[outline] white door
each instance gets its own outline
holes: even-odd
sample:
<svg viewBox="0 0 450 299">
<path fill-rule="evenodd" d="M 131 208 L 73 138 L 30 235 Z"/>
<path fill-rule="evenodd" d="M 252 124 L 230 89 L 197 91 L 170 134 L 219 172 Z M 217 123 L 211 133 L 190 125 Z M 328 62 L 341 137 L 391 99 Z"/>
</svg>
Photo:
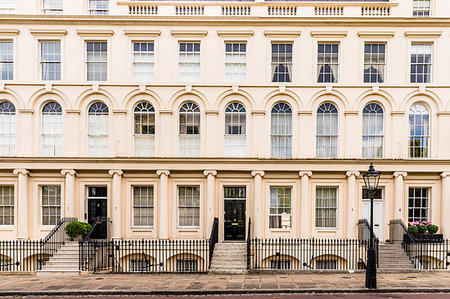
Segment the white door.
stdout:
<svg viewBox="0 0 450 299">
<path fill-rule="evenodd" d="M 373 214 L 374 222 L 374 233 L 377 238 L 381 241 L 383 238 L 383 201 L 381 200 L 374 200 L 374 216 Z M 362 213 L 362 219 L 367 219 L 370 225 L 370 200 L 363 200 Z"/>
</svg>

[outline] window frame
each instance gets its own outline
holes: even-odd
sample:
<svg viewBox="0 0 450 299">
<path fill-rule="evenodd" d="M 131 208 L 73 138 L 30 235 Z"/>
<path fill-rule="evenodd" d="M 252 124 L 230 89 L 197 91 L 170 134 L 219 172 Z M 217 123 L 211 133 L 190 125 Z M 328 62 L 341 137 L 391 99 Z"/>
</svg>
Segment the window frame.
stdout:
<svg viewBox="0 0 450 299">
<path fill-rule="evenodd" d="M 63 47 L 63 43 L 61 39 L 40 39 L 38 40 L 39 62 L 39 77 L 41 81 L 50 82 L 48 83 L 54 82 L 58 82 L 63 80 L 63 54 L 64 50 Z M 59 57 L 60 57 L 59 62 L 53 62 L 49 61 L 47 62 L 43 62 L 42 57 L 42 43 L 46 43 L 47 42 L 59 42 L 60 46 L 60 50 Z M 59 63 L 59 73 L 60 75 L 59 79 L 44 79 L 43 76 L 43 64 L 45 63 Z"/>
<path fill-rule="evenodd" d="M 132 109 L 132 129 L 131 127 L 132 133 L 133 155 L 135 157 L 155 157 L 156 155 L 156 117 L 157 115 L 155 107 L 152 102 L 147 99 L 143 99 L 136 102 Z M 137 106 L 142 103 L 146 103 L 152 106 L 153 110 L 153 112 L 146 112 L 149 116 L 149 120 L 152 113 L 154 121 L 153 125 L 154 129 L 154 133 L 152 134 L 139 134 L 135 133 L 136 127 L 135 117 L 135 113 L 139 113 L 143 114 L 145 112 L 136 112 L 135 110 Z M 153 155 L 138 156 L 136 153 L 136 136 L 152 136 L 153 138 Z"/>
<path fill-rule="evenodd" d="M 10 136 L 13 141 L 14 141 L 12 145 L 9 146 L 7 154 L 3 155 L 0 152 L 0 156 L 7 157 L 11 157 L 16 156 L 17 138 L 17 109 L 13 102 L 9 99 L 7 98 L 3 98 L 5 99 L 0 99 L 0 104 L 4 103 L 5 102 L 9 102 L 14 108 L 14 113 L 4 114 L 10 116 L 10 120 L 13 119 L 13 120 L 9 125 L 10 128 L 12 132 L 3 134 L 2 132 L 0 135 L 0 140 L 1 142 L 3 136 L 6 135 Z M 4 126 L 2 125 L 5 123 L 1 121 L 1 120 L 3 113 L 0 113 L 0 125 Z M 6 145 L 2 145 L 0 146 L 4 146 Z"/>
<path fill-rule="evenodd" d="M 293 230 L 294 222 L 294 217 L 293 213 L 294 207 L 293 201 L 295 193 L 294 192 L 294 188 L 295 187 L 290 184 L 284 185 L 275 185 L 275 184 L 269 186 L 269 198 L 268 209 L 269 207 L 268 216 L 268 229 L 271 231 L 282 231 L 289 232 Z M 287 215 L 290 217 L 290 226 L 286 228 L 284 228 L 281 226 L 282 218 L 280 218 L 280 225 L 281 227 L 270 227 L 271 223 L 270 218 L 271 220 L 271 216 L 282 217 L 281 214 L 273 214 L 271 213 L 271 209 L 278 209 L 276 210 L 283 209 L 287 209 L 284 207 L 280 207 L 279 203 L 278 205 L 272 208 L 271 201 L 271 195 L 272 189 L 281 189 L 289 189 L 290 191 L 290 214 Z M 277 198 L 278 202 L 279 202 L 279 198 L 277 195 Z"/>
<path fill-rule="evenodd" d="M 294 115 L 292 106 L 288 102 L 280 101 L 275 103 L 272 107 L 270 111 L 270 158 L 289 159 L 293 157 L 293 129 Z M 289 138 L 286 140 L 290 140 L 290 155 L 282 156 L 274 156 L 274 147 L 273 140 L 277 137 L 284 137 Z M 290 131 L 290 134 L 277 134 L 273 133 L 273 126 L 274 114 L 280 115 L 283 114 L 285 118 L 289 117 L 288 114 L 290 114 L 290 127 L 287 127 L 285 123 L 284 131 L 286 132 Z M 284 105 L 288 107 L 291 113 L 285 112 L 281 113 L 279 112 L 274 113 L 274 109 L 279 105 Z"/>
<path fill-rule="evenodd" d="M 202 78 L 202 40 L 177 40 L 177 48 L 178 59 L 177 70 L 178 82 L 183 83 L 196 83 L 201 82 Z M 187 64 L 192 65 L 198 65 L 198 73 L 195 78 L 189 78 L 188 80 L 184 80 L 182 73 L 182 64 L 185 65 Z M 199 59 L 198 63 L 193 60 L 182 62 L 181 59 L 181 54 L 185 54 L 188 53 L 192 53 L 193 58 L 198 52 Z M 184 45 L 192 44 L 192 51 L 181 51 L 181 44 L 186 44 Z M 199 50 L 195 52 L 195 44 L 199 44 Z M 195 73 L 190 73 L 191 75 Z"/>
<path fill-rule="evenodd" d="M 84 75 L 86 83 L 87 82 L 101 82 L 101 83 L 110 81 L 110 62 L 109 60 L 111 56 L 109 52 L 110 52 L 110 44 L 109 39 L 102 39 L 97 38 L 93 39 L 84 39 L 84 54 L 85 58 L 84 65 L 85 70 Z M 106 58 L 104 62 L 100 61 L 101 62 L 93 61 L 88 61 L 88 43 L 105 43 L 106 45 Z M 89 80 L 88 75 L 89 63 L 105 63 L 106 65 L 106 70 L 105 74 L 106 76 L 106 80 Z"/>
<path fill-rule="evenodd" d="M 385 116 L 385 110 L 383 106 L 379 103 L 375 101 L 370 101 L 364 105 L 362 112 L 362 158 L 369 159 L 379 159 L 384 158 L 385 154 L 385 135 L 386 137 L 385 129 L 386 125 Z M 374 104 L 379 106 L 382 110 L 382 127 L 383 125 L 382 133 L 381 135 L 371 134 L 365 134 L 364 131 L 365 118 L 368 113 L 363 112 L 367 106 L 372 105 L 370 104 Z M 382 139 L 382 152 L 380 157 L 376 157 L 366 156 L 364 154 L 364 137 L 368 137 L 370 138 L 377 137 L 381 137 Z M 375 113 L 378 115 L 378 112 Z M 369 115 L 372 114 L 371 112 Z"/>
<path fill-rule="evenodd" d="M 178 230 L 191 230 L 196 231 L 200 229 L 202 225 L 202 192 L 202 184 L 198 183 L 189 182 L 185 182 L 183 183 L 179 183 L 175 184 L 176 192 L 176 203 L 175 203 L 177 219 L 176 220 L 176 226 Z M 181 226 L 180 223 L 180 215 L 179 210 L 180 206 L 179 202 L 180 196 L 180 188 L 184 187 L 198 188 L 199 192 L 199 199 L 198 212 L 199 210 L 198 216 L 199 214 L 198 219 L 199 225 L 197 226 Z M 196 207 L 190 207 L 193 208 L 198 208 Z"/>
<path fill-rule="evenodd" d="M 179 107 L 177 111 L 177 124 L 178 124 L 177 128 L 178 140 L 177 138 L 178 146 L 178 157 L 188 158 L 189 157 L 201 157 L 202 151 L 202 129 L 204 125 L 203 126 L 202 110 L 197 102 L 189 99 L 189 100 L 183 102 Z M 182 112 L 184 114 L 190 113 L 194 114 L 198 114 L 199 121 L 198 124 L 198 134 L 187 134 L 189 133 L 183 134 L 181 132 L 181 116 Z M 198 136 L 199 138 L 199 146 L 198 151 L 199 149 L 198 155 L 193 155 L 188 156 L 184 155 L 181 155 L 181 144 L 182 146 L 181 137 L 183 136 Z M 199 111 L 197 112 L 187 112 L 185 111 L 181 112 L 181 109 L 187 104 L 192 104 L 196 105 L 196 106 Z M 186 129 L 186 131 L 189 126 L 186 125 Z M 187 118 L 186 119 L 186 124 L 188 123 Z M 195 115 L 193 115 L 194 120 L 195 119 Z M 188 108 L 192 110 L 192 107 Z M 195 124 L 191 127 L 195 127 Z"/>
<path fill-rule="evenodd" d="M 372 84 L 370 85 L 379 84 L 385 84 L 387 81 L 387 67 L 388 61 L 387 57 L 388 51 L 388 43 L 385 41 L 366 40 L 362 42 L 363 47 L 362 54 L 363 52 L 363 57 L 362 66 L 363 64 L 362 73 L 362 82 L 365 84 Z M 384 63 L 382 64 L 377 64 L 371 63 L 366 65 L 383 65 L 383 81 L 381 82 L 371 82 L 370 79 L 367 83 L 365 80 L 365 68 L 366 64 L 365 59 L 366 52 L 365 51 L 365 46 L 368 45 L 375 45 L 373 44 L 380 45 L 384 45 L 385 49 L 384 56 Z M 373 55 L 372 51 L 370 54 Z"/>
<path fill-rule="evenodd" d="M 0 43 L 11 43 L 12 45 L 12 59 L 11 61 L 7 60 L 0 60 L 0 64 L 6 63 L 11 64 L 12 74 L 12 78 L 10 78 L 3 80 L 2 77 L 2 72 L 0 72 L 0 81 L 7 81 L 7 82 L 16 80 L 15 79 L 16 70 L 15 68 L 16 64 L 15 61 L 16 55 L 15 50 L 16 52 L 15 42 L 15 38 L 13 39 L 7 39 L 0 38 Z M 0 47 L 0 51 L 1 53 L 1 49 Z M 1 17 L 1 13 L 0 15 Z M 1 58 L 1 54 L 0 56 Z"/>
<path fill-rule="evenodd" d="M 248 78 L 248 45 L 247 41 L 237 41 L 225 40 L 224 43 L 224 73 L 223 71 L 224 78 L 224 82 L 229 83 L 246 83 Z M 243 80 L 230 80 L 227 76 L 227 54 L 233 55 L 237 55 L 234 53 L 244 53 L 245 58 L 245 62 L 241 63 L 234 63 L 228 62 L 228 64 L 239 64 L 243 65 L 245 69 L 244 72 Z M 231 51 L 233 52 L 227 52 L 227 44 L 231 44 L 232 45 L 237 44 L 241 45 L 244 44 L 245 46 L 245 52 L 237 52 Z"/>
<path fill-rule="evenodd" d="M 155 82 L 156 80 L 156 41 L 152 39 L 153 40 L 143 40 L 139 39 L 133 40 L 135 39 L 131 40 L 131 57 L 132 71 L 132 75 L 133 81 L 138 82 L 144 83 L 147 82 Z M 135 70 L 135 64 L 143 64 L 146 62 L 136 62 L 135 59 L 135 52 L 134 47 L 137 43 L 141 44 L 145 43 L 146 44 L 153 44 L 153 51 L 146 53 L 151 53 L 153 56 L 153 61 L 154 62 L 148 63 L 153 65 L 153 71 L 151 74 L 151 80 L 138 80 L 136 79 Z"/>
<path fill-rule="evenodd" d="M 413 0 L 412 7 L 412 17 L 417 18 L 425 18 L 432 17 L 432 13 L 433 9 L 432 4 L 433 6 L 432 0 Z M 429 7 L 428 11 L 423 5 L 417 5 L 416 7 L 417 2 L 422 2 L 419 4 L 422 4 L 423 2 L 427 2 L 429 3 Z M 425 13 L 429 12 L 428 13 L 428 14 Z"/>
<path fill-rule="evenodd" d="M 156 203 L 157 199 L 156 192 L 157 192 L 155 184 L 145 184 L 133 183 L 131 186 L 131 229 L 141 230 L 150 229 L 154 229 L 155 227 L 156 211 L 157 207 Z M 151 208 L 153 209 L 152 218 L 152 225 L 150 226 L 138 226 L 135 224 L 134 217 L 134 210 L 135 206 L 134 201 L 134 197 L 135 187 L 142 187 L 153 188 L 153 205 Z M 141 207 L 143 206 L 138 206 Z"/>
<path fill-rule="evenodd" d="M 17 219 L 17 204 L 16 200 L 17 196 L 17 187 L 15 183 L 2 182 L 0 185 L 0 188 L 7 187 L 12 187 L 13 193 L 12 192 L 13 200 L 13 205 L 5 206 L 7 205 L 0 205 L 0 207 L 12 207 L 13 211 L 12 216 L 12 224 L 7 225 L 3 224 L 0 224 L 0 231 L 13 229 L 16 225 Z M 4 217 L 4 215 L 1 216 Z"/>
<path fill-rule="evenodd" d="M 408 65 L 409 71 L 407 84 L 417 84 L 421 85 L 426 84 L 432 84 L 434 79 L 434 74 L 435 44 L 434 40 L 424 39 L 418 40 L 414 39 L 414 40 L 409 41 L 409 54 L 407 57 L 408 61 Z M 430 55 L 431 55 L 429 66 L 429 78 L 428 82 L 424 81 L 425 82 L 417 82 L 417 76 L 416 78 L 416 82 L 412 82 L 412 68 L 413 64 L 411 61 L 413 53 L 413 46 L 415 45 L 430 45 L 431 47 Z M 416 61 L 415 65 L 426 65 L 425 63 L 419 64 Z"/>
<path fill-rule="evenodd" d="M 41 1 L 42 9 L 42 14 L 45 15 L 63 15 L 64 13 L 64 0 L 43 0 Z M 50 5 L 50 4 L 54 4 L 53 5 L 57 4 L 61 4 L 61 8 L 55 7 Z M 50 2 L 49 3 L 49 8 L 46 8 L 46 2 Z M 59 3 L 55 1 L 59 1 L 61 3 Z"/>
<path fill-rule="evenodd" d="M 95 2 L 100 1 L 98 0 L 87 0 L 87 10 L 88 15 L 101 15 L 99 16 L 105 15 L 109 15 L 110 9 L 109 1 L 108 0 L 102 1 L 108 3 L 108 7 L 107 10 L 105 10 L 91 9 L 91 1 Z M 97 12 L 99 11 L 106 11 L 106 13 L 94 13 L 92 12 Z M 100 0 L 101 1 L 103 0 Z"/>
<path fill-rule="evenodd" d="M 313 201 L 314 213 L 314 221 L 312 225 L 316 231 L 338 231 L 339 229 L 339 221 L 340 195 L 341 187 L 343 187 L 337 184 L 333 185 L 333 184 L 328 185 L 324 184 L 316 184 L 318 185 L 313 185 L 314 195 Z M 316 225 L 317 215 L 317 189 L 320 189 L 318 188 L 335 189 L 336 189 L 336 226 L 334 227 L 319 227 Z"/>
<path fill-rule="evenodd" d="M 63 116 L 63 108 L 58 101 L 52 99 L 48 101 L 42 106 L 40 115 L 41 119 L 40 126 L 40 137 L 41 151 L 41 155 L 45 157 L 57 157 L 62 156 L 63 152 L 62 147 L 63 149 L 63 125 L 64 121 Z M 46 116 L 55 116 L 59 116 L 60 134 L 52 133 L 54 134 L 44 134 L 44 125 Z M 61 143 L 60 147 L 58 149 L 57 145 L 53 144 L 52 148 L 53 150 L 53 154 L 45 154 L 45 147 L 44 136 L 49 136 L 53 136 L 54 140 L 56 139 L 60 139 Z M 44 108 L 51 103 L 56 103 L 62 111 L 57 114 L 52 113 L 50 114 L 44 114 Z M 51 123 L 54 127 L 53 132 L 58 131 L 56 128 L 57 123 L 53 122 Z"/>
<path fill-rule="evenodd" d="M 431 109 L 426 103 L 419 101 L 418 101 L 411 104 L 408 110 L 407 116 L 407 120 L 408 124 L 407 123 L 408 135 L 408 143 L 407 147 L 408 153 L 408 159 L 420 160 L 421 159 L 429 159 L 431 156 L 431 119 L 432 121 L 431 113 Z M 415 105 L 419 105 L 425 107 L 425 108 L 428 113 L 426 114 L 413 114 L 417 117 L 416 115 L 422 116 L 423 115 L 428 115 L 428 122 L 427 126 L 428 130 L 428 134 L 426 135 L 411 135 L 411 123 L 410 125 L 411 110 Z M 420 138 L 426 138 L 427 142 L 427 155 L 422 157 L 420 156 L 416 157 L 411 155 L 411 149 L 412 149 L 417 148 L 413 146 L 412 148 L 410 144 L 412 140 L 412 138 L 419 138 L 416 136 L 425 136 Z"/>
<path fill-rule="evenodd" d="M 269 82 L 273 84 L 289 84 L 293 82 L 294 72 L 294 41 L 290 40 L 273 40 L 273 38 L 270 42 L 270 48 L 269 53 L 270 57 L 269 70 L 270 77 Z M 275 63 L 273 60 L 273 45 L 276 45 L 290 45 L 291 47 L 291 61 L 282 63 L 283 66 L 288 69 L 287 70 L 287 74 L 290 75 L 289 81 L 274 81 L 274 79 L 276 72 L 272 71 L 275 65 Z M 278 63 L 279 66 L 281 63 Z"/>
<path fill-rule="evenodd" d="M 10 14 L 14 14 L 15 12 L 16 1 L 15 0 L 11 0 L 7 3 L 11 5 L 9 6 L 5 5 L 4 7 L 0 7 L 0 15 Z"/>
<path fill-rule="evenodd" d="M 405 186 L 407 194 L 406 203 L 406 209 L 407 211 L 406 216 L 407 222 L 410 222 L 409 215 L 410 210 L 418 209 L 423 210 L 422 203 L 420 208 L 413 207 L 411 208 L 409 204 L 409 202 L 410 198 L 409 193 L 411 189 L 426 189 L 428 194 L 427 200 L 428 204 L 427 213 L 427 220 L 425 221 L 431 221 L 432 212 L 431 214 L 432 206 L 432 204 L 433 186 L 429 185 L 420 185 L 413 184 Z M 416 199 L 415 195 L 413 199 Z M 415 221 L 419 221 L 417 220 L 412 220 Z"/>
<path fill-rule="evenodd" d="M 224 123 L 224 135 L 223 152 L 224 157 L 231 157 L 229 158 L 238 157 L 247 157 L 247 139 L 248 125 L 247 108 L 243 103 L 239 101 L 234 100 L 229 102 L 228 102 L 224 108 L 224 115 L 223 119 Z M 231 155 L 227 154 L 227 149 L 226 151 L 227 143 L 227 136 L 238 136 L 243 137 L 244 141 L 244 153 L 241 155 Z M 237 134 L 227 134 L 227 124 L 231 124 L 232 127 L 237 127 L 233 121 L 235 118 L 239 118 L 238 124 L 241 128 L 241 133 Z M 245 110 L 241 111 L 235 111 L 227 112 L 228 108 L 233 105 L 239 105 Z M 227 123 L 227 115 L 233 115 L 231 118 L 231 122 Z M 240 120 L 243 115 L 245 119 L 245 123 L 241 123 Z M 237 107 L 233 106 L 234 110 Z M 242 131 L 246 132 L 242 134 Z M 244 130 L 242 130 L 243 126 Z"/>
<path fill-rule="evenodd" d="M 316 72 L 315 83 L 320 85 L 327 84 L 340 83 L 341 78 L 340 77 L 341 52 L 341 43 L 340 41 L 332 40 L 321 40 L 317 42 L 316 46 L 317 45 L 315 53 L 316 59 Z M 320 82 L 319 79 L 320 72 L 319 67 L 319 45 L 322 45 L 336 45 L 338 46 L 338 50 L 337 55 L 338 55 L 337 70 L 337 74 L 333 74 L 335 79 L 334 81 L 328 82 L 329 81 Z M 323 65 L 327 65 L 327 63 L 323 63 Z M 332 65 L 331 63 L 328 65 Z"/>
<path fill-rule="evenodd" d="M 316 151 L 316 158 L 323 159 L 334 159 L 339 158 L 340 154 L 340 139 L 339 141 L 340 133 L 340 112 L 339 107 L 336 103 L 329 101 L 324 101 L 319 104 L 316 109 L 315 127 Z M 336 113 L 325 113 L 321 112 L 320 114 L 327 114 L 331 115 L 332 114 L 336 114 L 336 123 L 337 133 L 335 134 L 323 134 L 319 135 L 318 131 L 319 121 L 318 123 L 319 114 L 319 110 L 322 106 L 327 104 L 332 105 L 333 105 L 336 110 Z M 319 137 L 323 137 L 336 138 L 336 156 L 331 155 L 325 156 L 319 156 L 318 149 L 318 143 Z M 330 121 L 330 129 L 332 124 Z"/>
<path fill-rule="evenodd" d="M 92 101 L 87 105 L 86 110 L 86 156 L 91 157 L 108 157 L 112 154 L 110 152 L 110 148 L 111 124 L 111 110 L 109 106 L 105 103 L 104 99 L 99 98 Z M 89 115 L 89 110 L 93 104 L 98 103 L 98 102 L 103 103 L 108 108 L 108 112 L 107 116 L 108 120 L 107 123 L 108 127 L 107 140 L 107 152 L 105 156 L 101 156 L 95 155 L 90 154 L 89 148 L 90 142 L 89 144 L 90 137 L 89 130 L 89 126 L 90 122 L 89 119 L 90 113 Z M 96 135 L 94 136 L 98 136 L 100 135 Z"/>
<path fill-rule="evenodd" d="M 40 183 L 38 184 L 39 192 L 39 203 L 40 211 L 39 209 L 40 220 L 40 224 L 41 228 L 46 229 L 51 229 L 63 218 L 64 212 L 64 191 L 62 183 L 56 182 L 49 182 L 47 183 Z M 44 218 L 43 212 L 44 206 L 43 203 L 43 188 L 46 187 L 59 187 L 60 193 L 60 202 L 59 206 L 60 214 L 60 218 L 57 222 L 56 224 L 44 225 L 43 222 L 43 216 Z M 48 205 L 44 207 L 46 207 L 58 207 L 54 205 L 52 206 Z"/>
</svg>

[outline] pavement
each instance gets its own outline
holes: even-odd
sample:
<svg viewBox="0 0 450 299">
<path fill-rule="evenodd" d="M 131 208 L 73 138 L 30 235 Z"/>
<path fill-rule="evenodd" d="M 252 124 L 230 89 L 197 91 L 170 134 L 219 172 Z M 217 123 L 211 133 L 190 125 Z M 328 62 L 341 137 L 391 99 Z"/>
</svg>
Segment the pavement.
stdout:
<svg viewBox="0 0 450 299">
<path fill-rule="evenodd" d="M 45 277 L 41 276 L 13 275 L 0 275 L 0 296 L 55 296 L 130 295 L 205 295 L 260 294 L 343 293 L 365 293 L 369 291 L 364 287 L 365 281 L 365 273 L 291 273 L 289 274 L 254 274 L 232 275 L 208 274 L 94 274 L 78 276 Z M 377 292 L 386 293 L 443 293 L 450 294 L 450 271 L 440 272 L 395 273 L 378 274 L 378 287 Z"/>
</svg>

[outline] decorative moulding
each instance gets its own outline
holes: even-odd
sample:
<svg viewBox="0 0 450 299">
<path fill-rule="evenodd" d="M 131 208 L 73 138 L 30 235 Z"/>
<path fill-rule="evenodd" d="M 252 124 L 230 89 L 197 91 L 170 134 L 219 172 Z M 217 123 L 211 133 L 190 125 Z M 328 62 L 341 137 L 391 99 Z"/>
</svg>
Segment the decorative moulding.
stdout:
<svg viewBox="0 0 450 299">
<path fill-rule="evenodd" d="M 342 38 L 347 36 L 347 31 L 311 31 L 310 35 L 313 37 L 319 37 L 323 38 L 327 37 L 338 38 Z"/>
<path fill-rule="evenodd" d="M 260 115 L 264 116 L 266 112 L 265 110 L 253 110 L 251 111 L 252 115 Z"/>
<path fill-rule="evenodd" d="M 392 111 L 391 114 L 393 116 L 397 116 L 395 115 L 401 116 L 405 114 L 407 112 L 403 111 Z"/>
<path fill-rule="evenodd" d="M 123 30 L 124 34 L 129 37 L 156 37 L 160 36 L 161 32 L 160 30 Z"/>
<path fill-rule="evenodd" d="M 127 110 L 123 109 L 113 109 L 113 114 L 127 114 Z"/>
<path fill-rule="evenodd" d="M 206 110 L 205 113 L 207 115 L 217 115 L 219 114 L 219 110 Z"/>
<path fill-rule="evenodd" d="M 442 35 L 442 31 L 406 31 L 405 34 L 406 37 L 427 37 L 436 38 L 441 36 Z"/>
<path fill-rule="evenodd" d="M 173 111 L 171 110 L 166 110 L 160 109 L 159 112 L 161 114 L 165 114 L 172 115 L 173 113 Z"/>
<path fill-rule="evenodd" d="M 19 34 L 20 32 L 20 30 L 16 29 L 0 29 L 0 36 L 15 36 Z"/>
<path fill-rule="evenodd" d="M 171 30 L 171 35 L 175 37 L 205 37 L 208 33 L 208 31 L 206 30 Z"/>
<path fill-rule="evenodd" d="M 312 111 L 298 111 L 298 115 L 301 116 L 310 116 L 312 115 Z"/>
<path fill-rule="evenodd" d="M 34 110 L 32 109 L 17 109 L 20 113 L 27 114 L 33 114 L 34 112 Z"/>
<path fill-rule="evenodd" d="M 376 37 L 383 38 L 392 38 L 395 34 L 395 32 L 393 31 L 359 31 L 358 34 L 358 36 L 364 38 L 364 37 L 373 38 L 378 38 Z"/>
<path fill-rule="evenodd" d="M 76 109 L 65 109 L 65 112 L 68 114 L 80 114 L 81 112 L 80 110 Z"/>
<path fill-rule="evenodd" d="M 217 35 L 223 38 L 229 38 L 227 37 L 236 38 L 248 38 L 253 36 L 254 35 L 254 31 L 252 30 L 218 30 L 217 33 Z"/>
<path fill-rule="evenodd" d="M 439 116 L 448 116 L 446 117 L 450 116 L 450 111 L 441 111 L 436 114 Z"/>
<path fill-rule="evenodd" d="M 113 30 L 97 30 L 81 29 L 76 30 L 76 31 L 79 36 L 86 37 L 109 37 L 115 34 Z"/>
<path fill-rule="evenodd" d="M 301 31 L 295 30 L 266 30 L 265 29 L 264 34 L 266 37 L 274 37 L 291 38 L 295 38 L 300 36 L 301 35 Z"/>
<path fill-rule="evenodd" d="M 29 31 L 31 34 L 36 36 L 36 35 L 55 36 L 67 35 L 67 30 L 63 29 L 29 29 Z"/>
<path fill-rule="evenodd" d="M 357 111 L 346 111 L 345 110 L 344 115 L 350 115 L 357 116 L 359 112 Z"/>
</svg>

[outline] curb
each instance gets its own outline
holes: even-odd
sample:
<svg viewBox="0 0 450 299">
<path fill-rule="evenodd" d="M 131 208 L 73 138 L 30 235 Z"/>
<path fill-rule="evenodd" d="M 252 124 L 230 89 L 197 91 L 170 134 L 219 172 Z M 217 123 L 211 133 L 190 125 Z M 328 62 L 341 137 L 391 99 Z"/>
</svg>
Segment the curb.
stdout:
<svg viewBox="0 0 450 299">
<path fill-rule="evenodd" d="M 199 295 L 235 295 L 280 294 L 340 294 L 383 293 L 450 293 L 450 288 L 408 288 L 380 288 L 372 290 L 364 288 L 354 289 L 282 289 L 278 290 L 274 289 L 262 289 L 258 290 L 254 289 L 248 290 L 239 289 L 229 290 L 178 290 L 174 291 L 156 290 L 151 291 L 111 290 L 93 290 L 77 291 L 76 290 L 62 291 L 0 291 L 0 297 L 15 296 L 102 296 L 106 295 L 113 296 L 178 296 L 182 295 L 186 296 Z"/>
</svg>

